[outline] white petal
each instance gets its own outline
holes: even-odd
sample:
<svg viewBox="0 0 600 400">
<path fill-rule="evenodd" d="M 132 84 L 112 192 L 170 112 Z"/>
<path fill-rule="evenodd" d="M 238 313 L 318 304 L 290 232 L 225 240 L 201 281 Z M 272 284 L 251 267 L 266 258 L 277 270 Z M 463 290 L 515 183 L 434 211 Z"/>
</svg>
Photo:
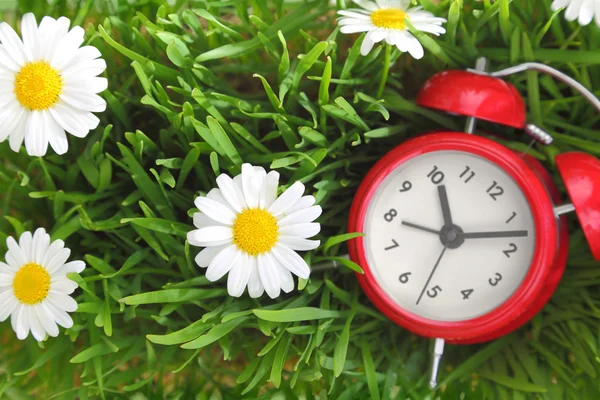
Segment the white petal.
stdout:
<svg viewBox="0 0 600 400">
<path fill-rule="evenodd" d="M 98 93 L 102 92 L 107 89 L 108 83 L 107 79 L 102 77 L 82 78 L 77 77 L 79 76 L 73 76 L 69 77 L 63 77 L 63 81 L 65 86 L 69 92 Z"/>
<path fill-rule="evenodd" d="M 67 295 L 63 293 L 58 291 L 50 290 L 47 299 L 49 301 L 53 304 L 58 308 L 63 310 L 67 312 L 73 312 L 77 310 L 77 303 L 74 299 Z"/>
<path fill-rule="evenodd" d="M 561 8 L 565 7 L 573 0 L 554 0 L 551 6 L 552 11 L 556 11 Z"/>
<path fill-rule="evenodd" d="M 7 51 L 10 55 L 13 60 L 20 66 L 22 66 L 26 63 L 26 59 L 23 44 L 19 37 L 9 24 L 5 22 L 0 22 L 0 40 Z"/>
<path fill-rule="evenodd" d="M 275 200 L 277 195 L 277 190 L 280 176 L 278 172 L 274 171 L 270 171 L 264 179 L 260 192 L 259 204 L 260 208 L 267 209 L 270 207 Z"/>
<path fill-rule="evenodd" d="M 302 223 L 307 223 L 311 222 L 315 220 L 321 215 L 322 211 L 321 206 L 314 206 L 312 207 L 306 208 L 292 213 L 281 219 L 278 221 L 279 226 L 283 226 L 288 225 Z"/>
<path fill-rule="evenodd" d="M 53 107 L 49 109 L 49 111 L 56 122 L 66 131 L 74 136 L 81 138 L 86 137 L 90 129 L 86 124 L 80 115 L 81 113 L 67 104 L 59 100 Z"/>
<path fill-rule="evenodd" d="M 287 210 L 287 214 L 291 214 L 297 211 L 308 208 L 314 205 L 316 201 L 314 197 L 309 195 L 310 196 L 304 196 L 289 209 Z"/>
<path fill-rule="evenodd" d="M 16 333 L 19 340 L 24 340 L 28 336 L 30 327 L 28 317 L 27 306 L 21 304 L 16 311 L 12 313 L 11 322 L 13 329 Z"/>
<path fill-rule="evenodd" d="M 565 12 L 565 19 L 569 21 L 574 21 L 578 17 L 581 6 L 583 0 L 572 0 L 572 1 L 567 8 Z"/>
<path fill-rule="evenodd" d="M 337 11 L 337 14 L 346 17 L 353 18 L 365 21 L 371 21 L 371 19 L 370 14 L 363 11 L 363 10 L 350 9 L 348 10 L 341 10 Z"/>
<path fill-rule="evenodd" d="M 48 273 L 52 274 L 65 264 L 69 257 L 71 252 L 69 248 L 64 248 L 57 253 L 45 266 L 48 272 Z"/>
<path fill-rule="evenodd" d="M 59 333 L 58 327 L 56 323 L 52 317 L 51 314 L 45 306 L 44 303 L 40 303 L 35 309 L 39 320 L 43 328 L 48 335 L 52 337 L 57 337 Z"/>
<path fill-rule="evenodd" d="M 24 232 L 19 238 L 18 244 L 22 251 L 25 257 L 28 261 L 34 261 L 32 255 L 32 236 L 31 232 Z"/>
<path fill-rule="evenodd" d="M 18 302 L 14 297 L 10 297 L 2 302 L 2 307 L 0 307 L 0 322 L 4 322 L 13 312 L 15 310 L 19 303 Z"/>
<path fill-rule="evenodd" d="M 59 155 L 65 154 L 68 150 L 69 143 L 64 129 L 57 124 L 48 111 L 42 111 L 43 117 L 47 131 L 47 135 L 50 145 L 55 152 Z"/>
<path fill-rule="evenodd" d="M 272 250 L 273 254 L 282 265 L 288 269 L 293 273 L 303 279 L 308 279 L 310 273 L 310 269 L 305 261 L 295 252 L 286 246 L 278 243 Z"/>
<path fill-rule="evenodd" d="M 290 271 L 282 265 L 277 260 L 276 262 L 277 266 L 277 270 L 281 284 L 281 288 L 285 293 L 289 293 L 293 290 L 295 285 L 293 277 Z"/>
<path fill-rule="evenodd" d="M 28 263 L 29 261 L 28 259 L 21 249 L 16 241 L 13 237 L 8 237 L 6 241 L 7 246 L 11 256 L 13 257 L 18 266 L 22 266 Z"/>
<path fill-rule="evenodd" d="M 261 296 L 264 292 L 264 288 L 259 275 L 257 264 L 257 257 L 248 257 L 250 264 L 250 276 L 248 284 L 248 292 L 251 298 L 257 298 Z"/>
<path fill-rule="evenodd" d="M 207 268 L 214 257 L 224 249 L 230 245 L 222 245 L 220 246 L 207 247 L 200 251 L 195 258 L 195 261 L 198 266 L 202 268 Z"/>
<path fill-rule="evenodd" d="M 89 65 L 93 65 L 97 68 L 103 65 L 100 63 L 88 64 L 101 57 L 101 53 L 96 47 L 92 46 L 83 46 L 78 49 L 75 54 L 72 60 L 60 71 L 62 76 L 68 76 L 71 74 L 76 73 L 84 69 Z M 100 71 L 99 73 L 104 72 Z"/>
<path fill-rule="evenodd" d="M 5 68 L 13 72 L 18 72 L 22 65 L 17 62 L 11 55 L 4 45 L 0 45 L 0 66 Z"/>
<path fill-rule="evenodd" d="M 40 264 L 44 266 L 47 266 L 52 258 L 60 252 L 64 247 L 64 243 L 63 241 L 59 239 L 51 243 L 47 248 L 41 260 Z"/>
<path fill-rule="evenodd" d="M 293 250 L 300 251 L 308 251 L 316 249 L 320 245 L 320 241 L 316 240 L 309 240 L 301 238 L 289 236 L 279 236 L 279 243 L 283 244 Z"/>
<path fill-rule="evenodd" d="M 241 254 L 236 245 L 230 245 L 217 254 L 210 263 L 206 272 L 206 277 L 209 281 L 214 282 L 222 278 L 226 274 L 230 271 L 233 266 L 237 261 Z"/>
<path fill-rule="evenodd" d="M 74 260 L 76 261 L 72 261 L 65 264 L 54 273 L 55 276 L 64 276 L 69 273 L 77 273 L 79 274 L 85 270 L 86 266 L 85 262 L 78 260 Z"/>
<path fill-rule="evenodd" d="M 579 12 L 578 23 L 583 26 L 587 25 L 593 20 L 594 16 L 594 0 L 584 0 Z"/>
<path fill-rule="evenodd" d="M 2 129 L 0 129 L 0 142 L 5 141 L 7 137 L 13 133 L 16 129 L 21 120 L 24 119 L 25 109 L 22 108 L 16 100 L 11 102 L 0 107 L 0 126 L 2 126 Z"/>
<path fill-rule="evenodd" d="M 372 2 L 374 1 L 364 0 L 353 0 L 354 3 L 363 8 L 370 11 L 374 11 L 378 9 L 379 8 L 376 3 Z"/>
<path fill-rule="evenodd" d="M 275 299 L 280 295 L 281 287 L 281 283 L 277 269 L 276 261 L 275 261 L 270 253 L 265 253 L 257 256 L 257 265 L 260 278 L 265 290 L 270 298 Z"/>
<path fill-rule="evenodd" d="M 86 127 L 91 130 L 96 128 L 99 125 L 100 119 L 90 112 L 86 112 L 81 110 L 77 110 L 78 116 Z"/>
<path fill-rule="evenodd" d="M 49 248 L 50 236 L 46 232 L 44 228 L 37 228 L 33 235 L 32 244 L 32 248 L 31 257 L 33 262 L 43 265 L 45 265 L 43 262 L 45 256 Z"/>
<path fill-rule="evenodd" d="M 243 293 L 248 283 L 250 276 L 251 272 L 250 259 L 249 261 L 250 256 L 246 254 L 242 253 L 233 266 L 229 274 L 227 284 L 228 292 L 230 296 L 235 297 L 240 297 Z"/>
<path fill-rule="evenodd" d="M 279 216 L 279 215 L 284 213 L 296 203 L 303 195 L 305 190 L 305 186 L 301 182 L 297 181 L 272 203 L 268 210 L 275 216 Z"/>
<path fill-rule="evenodd" d="M 426 23 L 413 23 L 414 27 L 418 30 L 436 35 L 444 34 L 447 31 L 444 27 L 432 24 Z"/>
<path fill-rule="evenodd" d="M 59 96 L 61 100 L 72 107 L 83 111 L 96 112 L 102 112 L 106 110 L 106 101 L 99 96 L 90 92 L 85 92 L 70 90 L 66 87 Z"/>
<path fill-rule="evenodd" d="M 213 226 L 195 230 L 188 232 L 187 237 L 188 242 L 192 245 L 202 247 L 221 245 L 230 242 L 233 237 L 232 229 L 228 227 L 218 226 Z"/>
<path fill-rule="evenodd" d="M 70 24 L 70 20 L 64 17 L 60 17 L 57 21 L 50 17 L 44 17 L 40 23 L 38 30 L 40 41 L 40 55 L 42 59 L 51 60 L 58 46 L 68 31 Z"/>
<path fill-rule="evenodd" d="M 203 213 L 210 218 L 216 221 L 226 225 L 232 226 L 237 216 L 227 207 L 217 202 L 206 197 L 197 197 L 194 202 L 197 208 Z"/>
<path fill-rule="evenodd" d="M 301 238 L 308 238 L 314 236 L 320 232 L 320 223 L 301 223 L 297 224 L 283 226 L 279 228 L 280 235 L 285 236 L 289 236 Z"/>
<path fill-rule="evenodd" d="M 12 289 L 10 289 L 0 288 L 0 304 L 3 304 L 7 302 L 11 299 L 15 299 L 14 293 Z"/>
<path fill-rule="evenodd" d="M 597 1 L 595 5 L 595 22 L 598 27 L 600 27 L 600 2 Z"/>
<path fill-rule="evenodd" d="M 225 174 L 221 174 L 216 180 L 217 184 L 221 191 L 221 193 L 228 203 L 236 212 L 240 213 L 247 205 L 244 198 L 242 191 L 235 182 L 234 182 L 232 178 Z"/>
<path fill-rule="evenodd" d="M 373 29 L 373 25 L 365 23 L 366 24 L 357 25 L 351 24 L 353 25 L 344 25 L 340 28 L 340 32 L 344 34 L 350 34 L 362 32 L 367 32 L 372 29 Z"/>
<path fill-rule="evenodd" d="M 51 282 L 51 290 L 59 291 L 65 294 L 70 294 L 74 292 L 78 288 L 78 284 L 72 281 L 65 277 L 63 278 L 53 278 Z"/>
<path fill-rule="evenodd" d="M 233 211 L 233 210 L 223 195 L 220 189 L 216 188 L 212 188 L 207 194 L 206 197 L 228 207 Z"/>
<path fill-rule="evenodd" d="M 242 165 L 242 171 L 241 175 L 243 192 L 246 203 L 249 208 L 254 208 L 258 207 L 259 203 L 259 198 L 261 186 L 261 181 L 259 175 L 251 164 L 246 163 Z"/>
<path fill-rule="evenodd" d="M 5 274 L 7 273 L 0 272 L 0 288 L 9 287 L 11 287 L 13 283 L 14 279 L 14 275 L 10 274 Z"/>
<path fill-rule="evenodd" d="M 21 24 L 21 33 L 23 40 L 25 54 L 26 54 L 28 61 L 33 61 L 39 58 L 39 41 L 37 27 L 37 23 L 35 17 L 33 13 L 27 13 L 22 17 Z"/>
<path fill-rule="evenodd" d="M 366 35 L 370 37 L 368 38 L 371 40 L 375 43 L 377 43 L 385 39 L 387 39 L 386 40 L 393 36 L 390 34 L 396 31 L 390 31 L 383 29 L 378 29 L 376 30 L 371 31 Z"/>
<path fill-rule="evenodd" d="M 68 329 L 73 326 L 73 321 L 69 314 L 64 310 L 56 303 L 52 299 L 48 298 L 43 304 L 50 313 L 56 323 L 61 326 Z"/>
<path fill-rule="evenodd" d="M 13 273 L 17 271 L 18 269 L 11 266 L 3 262 L 0 262 L 0 272 L 3 273 Z"/>
<path fill-rule="evenodd" d="M 78 48 L 80 47 L 84 40 L 85 31 L 80 26 L 75 26 L 62 38 L 61 42 L 57 44 L 56 48 L 50 63 L 53 68 L 60 70 L 65 67 L 74 56 Z"/>
<path fill-rule="evenodd" d="M 45 331 L 42 326 L 41 322 L 39 320 L 36 310 L 37 306 L 31 306 L 27 308 L 27 312 L 30 325 L 31 332 L 33 337 L 39 342 L 43 341 L 45 339 L 46 335 Z"/>
<path fill-rule="evenodd" d="M 402 32 L 403 35 L 402 40 L 403 40 L 403 44 L 411 56 L 416 59 L 421 59 L 424 54 L 424 49 L 420 43 L 411 33 L 407 31 Z"/>
<path fill-rule="evenodd" d="M 194 213 L 193 217 L 193 221 L 194 225 L 198 228 L 203 228 L 211 226 L 220 226 L 224 225 L 210 218 L 206 215 L 199 212 L 198 213 Z"/>
<path fill-rule="evenodd" d="M 374 46 L 374 41 L 369 38 L 370 37 L 365 36 L 361 45 L 360 52 L 362 56 L 366 56 L 371 51 Z"/>
<path fill-rule="evenodd" d="M 16 118 L 16 123 L 13 128 L 9 135 L 9 145 L 11 149 L 15 152 L 19 152 L 21 146 L 23 142 L 24 137 L 29 115 L 29 113 L 23 109 L 20 110 L 24 111 Z"/>
<path fill-rule="evenodd" d="M 46 154 L 48 145 L 47 128 L 44 123 L 42 112 L 38 110 L 30 111 L 30 116 L 26 127 L 25 136 L 25 145 L 27 153 L 31 156 L 35 156 L 40 157 Z"/>
<path fill-rule="evenodd" d="M 107 66 L 105 61 L 102 59 L 96 59 L 92 60 L 87 60 L 80 62 L 76 64 L 69 63 L 61 72 L 61 76 L 69 80 L 77 80 L 88 79 L 92 78 L 101 74 L 105 71 Z"/>
</svg>

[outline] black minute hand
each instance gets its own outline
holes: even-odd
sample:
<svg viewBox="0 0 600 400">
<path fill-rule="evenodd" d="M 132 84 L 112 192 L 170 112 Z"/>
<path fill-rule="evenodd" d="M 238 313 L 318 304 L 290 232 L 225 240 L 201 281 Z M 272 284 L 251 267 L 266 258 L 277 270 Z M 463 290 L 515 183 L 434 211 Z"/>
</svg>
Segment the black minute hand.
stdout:
<svg viewBox="0 0 600 400">
<path fill-rule="evenodd" d="M 528 231 L 524 230 L 519 231 L 505 231 L 489 232 L 485 232 L 463 233 L 461 236 L 465 239 L 475 239 L 498 238 L 523 237 L 528 237 Z"/>
</svg>

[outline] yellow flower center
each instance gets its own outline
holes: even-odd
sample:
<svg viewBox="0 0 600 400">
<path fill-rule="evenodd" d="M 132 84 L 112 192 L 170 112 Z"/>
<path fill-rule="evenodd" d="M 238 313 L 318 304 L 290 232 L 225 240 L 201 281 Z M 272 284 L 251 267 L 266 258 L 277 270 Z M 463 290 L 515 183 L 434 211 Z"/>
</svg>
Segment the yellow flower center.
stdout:
<svg viewBox="0 0 600 400">
<path fill-rule="evenodd" d="M 62 79 L 58 72 L 45 61 L 39 61 L 26 64 L 17 74 L 15 80 L 15 87 L 14 91 L 17 99 L 22 106 L 32 110 L 44 110 L 54 105 L 58 100 L 59 95 L 63 86 Z"/>
<path fill-rule="evenodd" d="M 375 11 L 371 14 L 371 18 L 373 23 L 376 27 L 383 28 L 401 30 L 405 29 L 406 12 L 399 8 L 383 8 Z"/>
<path fill-rule="evenodd" d="M 271 213 L 264 209 L 258 208 L 253 208 L 245 210 L 237 216 L 233 226 L 233 242 L 243 251 L 253 256 L 267 252 L 273 248 L 277 241 L 279 234 L 277 220 Z"/>
<path fill-rule="evenodd" d="M 47 271 L 43 267 L 36 263 L 28 263 L 21 267 L 15 275 L 12 286 L 16 297 L 21 303 L 31 305 L 39 303 L 47 297 L 50 287 L 50 276 Z"/>
</svg>

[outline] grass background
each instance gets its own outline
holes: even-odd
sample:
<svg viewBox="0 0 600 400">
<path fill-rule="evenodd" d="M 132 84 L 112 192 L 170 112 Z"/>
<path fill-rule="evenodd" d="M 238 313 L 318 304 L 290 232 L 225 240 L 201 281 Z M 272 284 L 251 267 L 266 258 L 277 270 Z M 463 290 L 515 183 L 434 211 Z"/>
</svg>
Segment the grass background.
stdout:
<svg viewBox="0 0 600 400">
<path fill-rule="evenodd" d="M 73 139 L 67 155 L 36 158 L 10 152 L 7 143 L 0 144 L 0 251 L 5 252 L 5 237 L 43 226 L 73 249 L 73 257 L 86 260 L 88 267 L 77 280 L 80 286 L 73 328 L 43 343 L 16 340 L 8 322 L 0 324 L 0 398 L 17 399 L 196 399 L 366 399 L 600 399 L 600 268 L 593 262 L 577 224 L 572 220 L 570 260 L 563 280 L 549 305 L 525 327 L 500 340 L 477 346 L 447 346 L 440 376 L 441 386 L 434 394 L 427 389 L 430 341 L 416 337 L 386 320 L 359 290 L 350 262 L 336 269 L 316 268 L 309 282 L 299 282 L 299 290 L 276 300 L 229 299 L 223 284 L 210 284 L 192 261 L 198 250 L 187 246 L 184 234 L 190 229 L 193 198 L 213 188 L 217 173 L 237 174 L 243 161 L 278 170 L 284 183 L 304 182 L 323 208 L 322 247 L 306 255 L 309 264 L 341 260 L 348 207 L 359 182 L 371 165 L 393 146 L 416 134 L 438 128 L 461 130 L 465 120 L 418 108 L 412 101 L 421 83 L 437 70 L 471 67 L 479 55 L 490 57 L 492 70 L 534 59 L 562 69 L 598 93 L 600 82 L 600 29 L 593 25 L 583 28 L 550 11 L 550 0 L 464 0 L 420 1 L 425 8 L 448 19 L 447 34 L 438 39 L 421 36 L 427 55 L 420 62 L 389 48 L 377 47 L 366 57 L 359 56 L 360 35 L 341 35 L 336 28 L 334 8 L 325 1 L 239 0 L 0 0 L 0 18 L 16 26 L 22 12 L 67 17 L 87 29 L 87 42 L 99 48 L 108 64 L 109 89 L 102 94 L 109 104 L 100 127 L 83 140 Z M 527 99 L 529 118 L 555 134 L 555 145 L 530 150 L 555 174 L 553 156 L 565 150 L 583 150 L 600 156 L 598 133 L 600 117 L 582 98 L 551 79 L 531 72 L 510 78 Z M 522 132 L 482 123 L 481 131 L 499 133 L 498 140 L 515 149 L 526 149 L 528 141 Z"/>
</svg>

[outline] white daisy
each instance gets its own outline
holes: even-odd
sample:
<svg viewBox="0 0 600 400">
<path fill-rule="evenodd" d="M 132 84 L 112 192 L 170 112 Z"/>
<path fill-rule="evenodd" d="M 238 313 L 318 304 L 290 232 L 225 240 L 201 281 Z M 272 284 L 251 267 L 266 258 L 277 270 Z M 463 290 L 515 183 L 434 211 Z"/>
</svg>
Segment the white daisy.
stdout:
<svg viewBox="0 0 600 400">
<path fill-rule="evenodd" d="M 0 262 L 0 322 L 4 321 L 10 316 L 13 329 L 21 341 L 31 333 L 37 341 L 43 341 L 47 334 L 55 338 L 59 332 L 57 324 L 65 328 L 73 327 L 73 322 L 68 313 L 77 310 L 77 302 L 69 296 L 79 286 L 65 275 L 73 272 L 80 273 L 85 269 L 85 263 L 81 261 L 66 262 L 70 255 L 70 250 L 64 247 L 64 243 L 61 239 L 50 243 L 50 237 L 43 228 L 38 228 L 33 235 L 28 231 L 21 235 L 18 244 L 12 236 L 7 239 L 8 250 L 5 256 L 6 263 Z"/>
<path fill-rule="evenodd" d="M 565 18 L 568 21 L 573 21 L 577 19 L 578 23 L 583 26 L 587 25 L 595 18 L 596 25 L 600 28 L 600 0 L 554 0 L 551 6 L 552 10 L 555 11 L 566 7 Z"/>
<path fill-rule="evenodd" d="M 435 17 L 432 13 L 423 10 L 421 6 L 409 8 L 410 0 L 352 0 L 363 9 L 341 10 L 337 13 L 343 17 L 338 18 L 338 23 L 341 27 L 341 32 L 347 34 L 362 32 L 367 32 L 361 47 L 361 53 L 364 57 L 369 53 L 375 44 L 384 40 L 391 45 L 395 45 L 400 51 L 409 53 L 416 59 L 421 59 L 424 54 L 423 47 L 416 37 L 411 34 L 406 23 L 407 19 L 416 30 L 431 33 L 437 36 L 447 31 L 440 25 L 447 21 L 443 18 Z"/>
<path fill-rule="evenodd" d="M 189 232 L 187 236 L 188 242 L 195 246 L 205 247 L 197 256 L 195 260 L 200 267 L 207 267 L 206 276 L 210 281 L 217 281 L 228 273 L 228 291 L 231 296 L 241 297 L 247 285 L 249 294 L 253 298 L 261 296 L 265 290 L 271 299 L 278 297 L 281 290 L 288 293 L 294 289 L 293 274 L 304 279 L 309 278 L 310 270 L 307 264 L 295 251 L 313 250 L 319 246 L 320 241 L 307 239 L 320 232 L 320 224 L 313 222 L 322 214 L 321 206 L 315 206 L 314 196 L 303 196 L 306 187 L 300 182 L 296 182 L 277 198 L 279 173 L 275 171 L 266 172 L 263 168 L 244 163 L 241 174 L 232 179 L 227 174 L 221 174 L 216 180 L 219 188 L 212 189 L 206 196 L 195 198 L 195 204 L 201 212 L 194 214 L 194 224 L 198 229 Z"/>
<path fill-rule="evenodd" d="M 70 20 L 61 16 L 58 20 L 44 16 L 38 28 L 34 14 L 28 13 L 23 16 L 21 23 L 22 40 L 6 22 L 0 23 L 0 127 L 0 143 L 8 138 L 10 147 L 13 151 L 18 152 L 24 139 L 27 153 L 33 156 L 45 156 L 49 144 L 57 154 L 64 154 L 68 149 L 68 141 L 65 131 L 81 139 L 98 126 L 100 120 L 92 113 L 106 110 L 106 102 L 97 94 L 107 89 L 107 79 L 97 76 L 105 71 L 106 64 L 97 48 L 90 46 L 80 47 L 84 40 L 84 30 L 80 27 L 74 27 L 69 32 Z"/>
</svg>

